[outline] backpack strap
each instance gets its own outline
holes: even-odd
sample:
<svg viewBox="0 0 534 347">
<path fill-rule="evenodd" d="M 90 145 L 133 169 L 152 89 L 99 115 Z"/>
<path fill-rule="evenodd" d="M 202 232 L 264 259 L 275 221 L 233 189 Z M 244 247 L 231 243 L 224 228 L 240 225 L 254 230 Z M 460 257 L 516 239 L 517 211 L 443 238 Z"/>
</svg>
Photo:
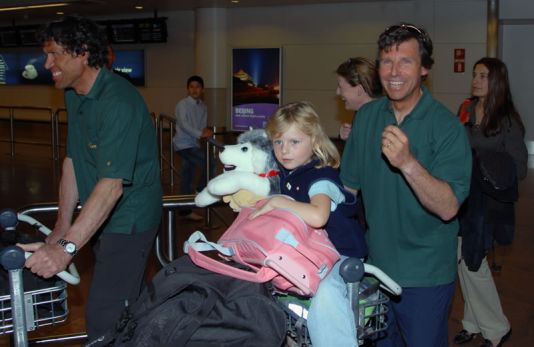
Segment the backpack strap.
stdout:
<svg viewBox="0 0 534 347">
<path fill-rule="evenodd" d="M 234 255 L 234 250 L 228 247 L 225 247 L 217 243 L 208 241 L 204 234 L 198 230 L 191 234 L 187 241 L 184 242 L 183 250 L 187 255 L 189 248 L 192 248 L 199 252 L 210 251 L 216 250 L 223 255 L 229 257 Z"/>
</svg>

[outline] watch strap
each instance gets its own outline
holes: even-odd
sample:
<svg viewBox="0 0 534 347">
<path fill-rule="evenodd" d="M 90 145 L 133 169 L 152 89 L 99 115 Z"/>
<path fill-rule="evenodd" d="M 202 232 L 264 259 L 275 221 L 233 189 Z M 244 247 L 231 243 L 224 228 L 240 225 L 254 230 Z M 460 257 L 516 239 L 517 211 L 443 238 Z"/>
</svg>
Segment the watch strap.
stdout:
<svg viewBox="0 0 534 347">
<path fill-rule="evenodd" d="M 56 242 L 61 246 L 62 246 L 65 252 L 66 253 L 72 256 L 74 256 L 77 252 L 77 246 L 71 241 L 64 239 L 60 239 Z M 74 250 L 70 251 L 66 248 L 68 248 L 68 245 L 72 245 L 74 248 Z"/>
</svg>

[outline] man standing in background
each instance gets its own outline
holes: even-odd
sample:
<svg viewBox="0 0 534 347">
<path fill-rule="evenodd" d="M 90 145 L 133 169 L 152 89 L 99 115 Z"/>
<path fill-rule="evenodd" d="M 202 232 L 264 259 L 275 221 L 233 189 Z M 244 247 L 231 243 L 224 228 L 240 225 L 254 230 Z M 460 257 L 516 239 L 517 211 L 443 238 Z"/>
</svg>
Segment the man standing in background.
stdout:
<svg viewBox="0 0 534 347">
<path fill-rule="evenodd" d="M 211 129 L 207 128 L 207 107 L 202 99 L 204 92 L 204 80 L 199 76 L 194 75 L 188 78 L 187 83 L 187 92 L 188 96 L 178 102 L 175 109 L 176 125 L 176 132 L 173 140 L 174 148 L 181 159 L 181 171 L 180 184 L 181 194 L 193 194 L 195 191 L 200 192 L 206 184 L 207 179 L 206 168 L 206 152 L 200 147 L 199 140 L 211 137 L 213 133 Z M 181 215 L 190 220 L 195 221 L 203 220 L 201 216 L 189 210 L 182 210 Z M 194 190 L 193 188 L 193 178 L 197 167 L 201 170 L 200 180 Z"/>
</svg>

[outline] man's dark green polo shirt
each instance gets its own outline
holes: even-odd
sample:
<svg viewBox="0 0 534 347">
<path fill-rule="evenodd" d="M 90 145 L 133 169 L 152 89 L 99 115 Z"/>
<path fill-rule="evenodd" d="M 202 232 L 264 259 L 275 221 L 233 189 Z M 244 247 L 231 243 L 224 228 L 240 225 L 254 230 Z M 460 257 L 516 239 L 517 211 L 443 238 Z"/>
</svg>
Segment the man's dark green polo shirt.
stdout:
<svg viewBox="0 0 534 347">
<path fill-rule="evenodd" d="M 161 217 L 162 197 L 156 135 L 148 110 L 142 97 L 129 82 L 106 69 L 101 68 L 96 80 L 89 93 L 85 96 L 77 94 L 71 89 L 65 91 L 65 102 L 68 114 L 67 156 L 71 158 L 73 162 L 80 202 L 84 204 L 99 180 L 103 178 L 121 178 L 123 182 L 123 194 L 103 227 L 104 233 L 122 233 L 127 234 L 143 232 L 158 225 Z"/>
<path fill-rule="evenodd" d="M 395 280 L 403 287 L 425 287 L 446 284 L 454 281 L 456 270 L 456 255 L 458 224 L 456 219 L 445 223 L 422 206 L 400 172 L 389 165 L 387 159 L 381 154 L 381 140 L 383 129 L 388 125 L 397 123 L 390 101 L 386 96 L 367 104 L 358 111 L 351 133 L 344 150 L 341 167 L 341 179 L 345 185 L 362 191 L 369 230 L 367 234 L 370 262 L 378 266 Z M 451 187 L 460 205 L 469 193 L 471 166 L 471 152 L 465 130 L 456 117 L 441 104 L 432 98 L 427 89 L 423 86 L 423 94 L 416 106 L 399 126 L 409 139 L 410 150 L 419 163 L 429 171 L 431 175 L 447 182 Z"/>
</svg>

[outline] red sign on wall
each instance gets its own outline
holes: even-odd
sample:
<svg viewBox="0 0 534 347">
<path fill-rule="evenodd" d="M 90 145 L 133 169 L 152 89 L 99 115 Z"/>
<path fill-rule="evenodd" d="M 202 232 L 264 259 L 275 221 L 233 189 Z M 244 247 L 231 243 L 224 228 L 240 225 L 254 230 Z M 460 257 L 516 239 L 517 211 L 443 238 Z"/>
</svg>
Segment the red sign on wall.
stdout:
<svg viewBox="0 0 534 347">
<path fill-rule="evenodd" d="M 461 48 L 456 48 L 458 49 L 454 49 L 454 65 L 453 69 L 455 73 L 464 73 L 465 71 L 465 49 Z"/>
</svg>

